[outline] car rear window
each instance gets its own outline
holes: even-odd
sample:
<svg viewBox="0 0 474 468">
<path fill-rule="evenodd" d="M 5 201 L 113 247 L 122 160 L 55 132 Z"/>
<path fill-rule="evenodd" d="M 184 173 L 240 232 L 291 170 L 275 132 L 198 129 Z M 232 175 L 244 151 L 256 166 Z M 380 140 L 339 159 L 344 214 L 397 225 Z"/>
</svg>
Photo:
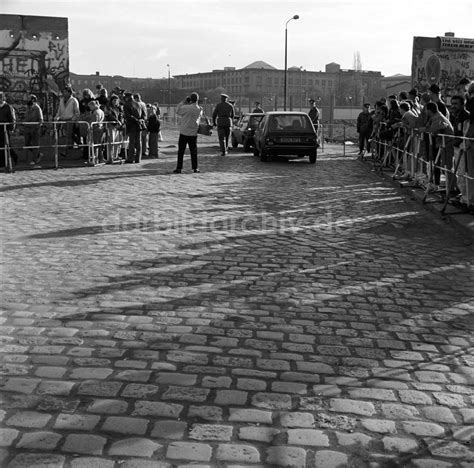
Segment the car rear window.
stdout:
<svg viewBox="0 0 474 468">
<path fill-rule="evenodd" d="M 269 117 L 270 118 L 269 125 L 269 129 L 275 131 L 313 131 L 313 127 L 308 117 L 304 115 L 274 115 Z"/>
</svg>

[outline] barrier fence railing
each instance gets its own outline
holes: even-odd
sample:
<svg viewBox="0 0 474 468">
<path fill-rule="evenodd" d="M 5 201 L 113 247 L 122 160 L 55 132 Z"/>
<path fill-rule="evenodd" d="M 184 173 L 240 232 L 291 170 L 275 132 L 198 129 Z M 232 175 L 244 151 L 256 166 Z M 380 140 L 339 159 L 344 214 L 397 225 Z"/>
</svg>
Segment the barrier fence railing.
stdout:
<svg viewBox="0 0 474 468">
<path fill-rule="evenodd" d="M 439 134 L 435 135 L 413 129 L 397 128 L 388 138 L 385 127 L 381 127 L 370 138 L 370 154 L 375 170 L 390 170 L 393 178 L 401 181 L 404 186 L 415 186 L 424 189 L 424 203 L 430 193 L 444 194 L 443 200 L 443 213 L 450 200 L 449 194 L 456 185 L 461 193 L 463 203 L 470 207 L 474 206 L 474 138 L 469 137 Z M 73 128 L 78 131 L 79 139 L 74 142 L 74 148 L 83 148 L 83 156 L 89 166 L 94 166 L 101 163 L 123 162 L 128 148 L 129 139 L 123 126 L 115 122 L 61 121 L 52 121 L 41 124 L 25 122 L 13 124 L 9 123 L 0 123 L 0 150 L 4 155 L 5 171 L 14 172 L 12 159 L 16 159 L 16 150 L 39 152 L 40 149 L 49 148 L 53 150 L 53 168 L 57 170 L 60 166 L 60 151 L 70 149 L 73 144 L 72 138 Z M 342 124 L 319 124 L 317 131 L 322 151 L 326 142 L 339 143 L 343 145 L 343 154 L 346 155 L 346 142 L 356 138 L 355 128 Z M 23 128 L 23 132 L 38 129 L 37 139 L 30 139 L 31 145 L 11 145 L 11 133 L 14 128 Z M 44 135 L 49 135 L 48 144 L 40 144 L 40 138 L 44 140 Z M 445 185 L 442 189 L 442 177 Z"/>
<path fill-rule="evenodd" d="M 413 129 L 398 128 L 391 134 L 387 136 L 386 129 L 381 128 L 370 138 L 370 153 L 375 169 L 381 171 L 388 168 L 392 173 L 392 179 L 402 180 L 402 186 L 420 187 L 425 192 L 422 199 L 425 203 L 430 193 L 437 194 L 444 204 L 442 210 L 443 214 L 449 202 L 456 204 L 461 201 L 467 208 L 474 207 L 474 138 L 462 136 L 439 134 L 433 134 Z M 449 198 L 456 186 L 459 192 L 460 200 Z"/>
<path fill-rule="evenodd" d="M 17 151 L 31 152 L 32 160 L 38 161 L 41 149 L 51 149 L 53 154 L 53 169 L 59 169 L 61 150 L 76 149 L 83 149 L 83 154 L 86 164 L 92 166 L 105 162 L 112 163 L 124 161 L 122 155 L 128 150 L 128 137 L 123 126 L 116 122 L 60 121 L 53 121 L 40 124 L 36 122 L 6 123 L 0 123 L 0 154 L 3 153 L 5 172 L 14 172 L 14 160 L 18 159 Z M 22 130 L 24 136 L 28 133 L 34 136 L 27 139 L 31 143 L 27 145 L 12 144 L 12 131 Z"/>
</svg>

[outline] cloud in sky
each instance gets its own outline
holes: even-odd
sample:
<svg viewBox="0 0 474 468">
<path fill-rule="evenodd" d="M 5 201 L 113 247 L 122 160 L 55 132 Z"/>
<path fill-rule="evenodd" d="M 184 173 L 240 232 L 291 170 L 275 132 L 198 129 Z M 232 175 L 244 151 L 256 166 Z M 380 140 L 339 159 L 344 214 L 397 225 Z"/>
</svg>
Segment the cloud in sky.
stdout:
<svg viewBox="0 0 474 468">
<path fill-rule="evenodd" d="M 276 0 L 123 0 L 2 0 L 2 13 L 29 15 L 61 16 L 69 18 L 70 70 L 77 73 L 94 73 L 98 69 L 101 74 L 160 77 L 167 76 L 169 62 L 173 74 L 204 72 L 228 66 L 243 67 L 256 60 L 262 60 L 278 68 L 284 68 L 284 34 L 286 21 L 297 13 L 301 18 L 288 23 L 288 64 L 311 70 L 324 70 L 325 64 L 336 61 L 343 68 L 351 68 L 354 52 L 359 51 L 364 69 L 381 71 L 386 76 L 398 73 L 410 74 L 413 36 L 437 36 L 453 30 L 458 37 L 474 37 L 473 2 L 465 0 L 399 0 L 395 2 L 383 0 L 333 1 L 309 0 L 280 1 Z"/>
</svg>

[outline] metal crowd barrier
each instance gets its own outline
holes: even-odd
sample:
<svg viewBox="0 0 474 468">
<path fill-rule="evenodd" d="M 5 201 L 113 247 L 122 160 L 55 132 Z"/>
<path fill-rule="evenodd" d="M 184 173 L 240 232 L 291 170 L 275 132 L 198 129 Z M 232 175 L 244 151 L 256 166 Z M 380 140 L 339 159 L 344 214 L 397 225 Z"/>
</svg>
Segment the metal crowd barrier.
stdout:
<svg viewBox="0 0 474 468">
<path fill-rule="evenodd" d="M 384 139 L 383 134 L 379 129 L 370 139 L 371 150 L 370 154 L 374 164 L 374 169 L 381 171 L 388 169 L 393 172 L 392 179 L 403 180 L 402 186 L 418 187 L 424 190 L 423 200 L 425 204 L 430 193 L 438 194 L 443 202 L 442 214 L 450 201 L 450 193 L 457 183 L 468 208 L 474 207 L 474 138 L 461 136 L 438 134 L 436 135 L 411 129 L 397 128 L 390 139 Z M 444 176 L 444 189 L 440 179 Z"/>
<path fill-rule="evenodd" d="M 13 154 L 18 150 L 38 150 L 48 148 L 53 149 L 53 169 L 60 169 L 60 149 L 86 149 L 87 154 L 86 165 L 93 166 L 103 163 L 121 163 L 125 160 L 121 155 L 121 149 L 128 150 L 128 138 L 123 128 L 118 129 L 115 122 L 92 122 L 79 121 L 56 121 L 39 123 L 35 122 L 0 123 L 0 130 L 3 134 L 4 145 L 0 145 L 0 152 L 4 153 L 5 172 L 15 172 L 15 167 Z M 40 141 L 49 135 L 50 144 L 44 144 L 27 146 L 23 145 L 16 146 L 12 145 L 12 133 L 13 129 L 25 128 L 30 126 L 37 127 L 40 131 Z M 80 138 L 84 137 L 84 141 L 74 142 L 62 141 L 67 135 L 66 125 L 77 125 Z"/>
</svg>

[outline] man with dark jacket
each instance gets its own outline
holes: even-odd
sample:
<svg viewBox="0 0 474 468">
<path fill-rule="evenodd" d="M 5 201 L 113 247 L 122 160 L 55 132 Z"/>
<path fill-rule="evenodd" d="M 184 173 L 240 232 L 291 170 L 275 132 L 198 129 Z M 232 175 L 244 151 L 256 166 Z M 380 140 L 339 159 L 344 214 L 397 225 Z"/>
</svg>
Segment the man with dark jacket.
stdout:
<svg viewBox="0 0 474 468">
<path fill-rule="evenodd" d="M 371 124 L 370 103 L 364 104 L 362 112 L 358 115 L 357 122 L 357 133 L 359 133 L 359 156 L 363 156 L 366 148 L 369 152 L 369 144 L 368 140 L 370 136 L 371 128 L 370 122 Z"/>
<path fill-rule="evenodd" d="M 9 147 L 10 132 L 12 131 L 16 119 L 14 109 L 6 101 L 4 92 L 0 91 L 0 167 L 5 167 L 5 163 L 7 162 L 7 169 L 12 170 L 11 164 L 12 160 L 15 165 L 18 159 L 15 152 L 11 149 Z M 11 154 L 11 161 L 6 155 Z M 4 124 L 10 124 L 8 125 L 2 125 Z"/>
<path fill-rule="evenodd" d="M 127 134 L 129 138 L 129 143 L 126 163 L 141 163 L 142 147 L 141 132 L 145 125 L 146 114 L 142 106 L 135 101 L 131 93 L 125 93 L 124 97 L 125 103 L 123 108 L 124 112 L 124 116 Z"/>
<path fill-rule="evenodd" d="M 228 152 L 228 147 L 230 132 L 233 123 L 234 115 L 234 106 L 228 102 L 229 95 L 221 94 L 221 102 L 217 104 L 213 112 L 212 118 L 214 126 L 217 126 L 219 143 L 222 156 L 226 155 Z"/>
</svg>

